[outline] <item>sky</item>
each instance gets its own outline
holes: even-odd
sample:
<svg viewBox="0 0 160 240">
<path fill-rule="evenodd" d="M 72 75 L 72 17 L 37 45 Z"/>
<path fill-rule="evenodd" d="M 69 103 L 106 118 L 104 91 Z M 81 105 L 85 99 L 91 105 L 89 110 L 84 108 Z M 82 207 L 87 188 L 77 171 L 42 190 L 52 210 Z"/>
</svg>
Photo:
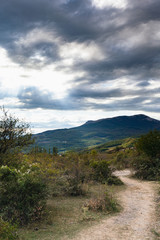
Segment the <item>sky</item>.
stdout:
<svg viewBox="0 0 160 240">
<path fill-rule="evenodd" d="M 49 0 L 0 0 L 0 106 L 4 106 L 12 114 L 29 123 L 34 133 L 60 128 L 67 128 L 81 125 L 87 121 L 123 115 L 145 114 L 149 116 L 160 120 L 160 0 Z"/>
</svg>

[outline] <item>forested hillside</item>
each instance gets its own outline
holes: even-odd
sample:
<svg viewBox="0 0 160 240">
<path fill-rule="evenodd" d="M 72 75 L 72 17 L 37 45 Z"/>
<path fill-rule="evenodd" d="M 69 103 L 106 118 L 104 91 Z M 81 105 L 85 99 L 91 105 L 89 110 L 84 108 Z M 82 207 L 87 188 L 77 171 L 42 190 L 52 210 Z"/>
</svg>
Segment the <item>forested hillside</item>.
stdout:
<svg viewBox="0 0 160 240">
<path fill-rule="evenodd" d="M 36 140 L 36 144 L 49 150 L 49 147 L 52 151 L 53 146 L 58 148 L 60 152 L 61 151 L 72 150 L 79 150 L 90 147 L 98 145 L 112 140 L 123 139 L 129 137 L 136 137 L 149 131 L 155 129 L 160 129 L 160 121 L 151 118 L 145 115 L 139 114 L 141 115 L 127 116 L 121 116 L 112 118 L 102 119 L 95 121 L 89 121 L 81 126 L 73 128 L 67 129 L 52 130 L 41 133 L 35 135 Z"/>
</svg>

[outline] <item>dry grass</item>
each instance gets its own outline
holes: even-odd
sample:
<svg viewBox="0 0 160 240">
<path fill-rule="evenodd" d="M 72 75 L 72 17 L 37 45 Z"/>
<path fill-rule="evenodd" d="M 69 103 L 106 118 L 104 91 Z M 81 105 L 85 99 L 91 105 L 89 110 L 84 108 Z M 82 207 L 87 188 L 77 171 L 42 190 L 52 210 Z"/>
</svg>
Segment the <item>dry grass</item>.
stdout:
<svg viewBox="0 0 160 240">
<path fill-rule="evenodd" d="M 106 213 L 100 212 L 93 212 L 85 210 L 84 203 L 88 200 L 92 198 L 99 197 L 103 196 L 106 191 L 106 188 L 114 194 L 117 190 L 119 191 L 125 187 L 107 187 L 103 184 L 97 184 L 90 186 L 90 190 L 87 196 L 83 197 L 55 197 L 49 200 L 47 206 L 48 204 L 48 215 L 43 222 L 37 224 L 35 223 L 32 225 L 25 228 L 19 230 L 19 233 L 22 240 L 62 240 L 66 236 L 70 237 L 75 234 L 82 229 L 95 223 L 104 217 Z"/>
</svg>

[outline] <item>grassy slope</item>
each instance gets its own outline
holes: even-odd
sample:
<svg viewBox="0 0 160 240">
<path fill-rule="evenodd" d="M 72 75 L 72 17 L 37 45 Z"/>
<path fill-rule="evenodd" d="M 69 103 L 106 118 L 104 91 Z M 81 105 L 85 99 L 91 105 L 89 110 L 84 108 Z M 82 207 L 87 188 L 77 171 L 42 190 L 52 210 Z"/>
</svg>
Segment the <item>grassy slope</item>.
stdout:
<svg viewBox="0 0 160 240">
<path fill-rule="evenodd" d="M 89 148 L 89 150 L 94 150 L 100 152 L 107 152 L 109 150 L 115 149 L 116 147 L 119 148 L 128 148 L 133 147 L 136 140 L 136 138 L 126 138 L 124 139 L 114 140 L 107 142 L 103 144 L 101 144 L 97 146 Z"/>
</svg>

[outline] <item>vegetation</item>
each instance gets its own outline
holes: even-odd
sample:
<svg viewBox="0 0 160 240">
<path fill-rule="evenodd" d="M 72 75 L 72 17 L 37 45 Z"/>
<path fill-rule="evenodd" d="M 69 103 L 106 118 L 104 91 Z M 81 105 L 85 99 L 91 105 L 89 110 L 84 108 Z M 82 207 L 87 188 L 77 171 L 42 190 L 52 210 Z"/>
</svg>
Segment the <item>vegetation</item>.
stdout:
<svg viewBox="0 0 160 240">
<path fill-rule="evenodd" d="M 15 166 L 17 167 L 20 163 L 18 154 L 22 148 L 23 147 L 27 146 L 33 143 L 32 135 L 29 131 L 29 125 L 20 121 L 19 119 L 14 117 L 7 112 L 3 107 L 2 110 L 2 115 L 0 121 L 0 166 L 5 165 L 10 165 Z"/>
<path fill-rule="evenodd" d="M 82 150 L 85 148 L 95 147 L 106 142 L 113 141 L 117 141 L 117 139 L 122 139 L 130 137 L 137 137 L 141 135 L 141 134 L 145 134 L 149 131 L 155 129 L 160 129 L 160 121 L 150 118 L 144 115 L 129 116 L 131 117 L 124 116 L 112 118 L 105 119 L 101 119 L 97 121 L 91 121 L 87 122 L 81 126 L 75 128 L 55 130 L 51 131 L 48 131 L 35 135 L 36 140 L 36 144 L 40 146 L 45 147 L 47 150 L 52 149 L 53 146 L 57 147 L 61 153 L 66 151 L 75 150 Z M 117 144 L 118 146 L 118 141 Z"/>
<path fill-rule="evenodd" d="M 123 187 L 123 182 L 112 173 L 117 169 L 122 169 L 130 167 L 134 167 L 137 177 L 145 179 L 160 179 L 160 163 L 159 159 L 160 139 L 160 133 L 157 131 L 153 131 L 137 139 L 129 138 L 125 139 L 115 140 L 94 148 L 77 152 L 71 151 L 60 154 L 58 152 L 57 146 L 50 146 L 49 150 L 41 146 L 33 145 L 29 152 L 21 151 L 22 148 L 33 142 L 31 134 L 27 132 L 29 126 L 10 115 L 3 109 L 3 117 L 1 118 L 0 159 L 0 215 L 1 219 L 0 224 L 0 230 L 3 234 L 5 239 L 18 239 L 14 223 L 18 224 L 18 231 L 20 236 L 24 239 L 49 239 L 49 234 L 54 234 L 58 239 L 67 233 L 69 237 L 71 232 L 75 231 L 94 220 L 98 220 L 105 215 L 119 211 L 120 207 L 115 199 L 113 194 L 110 193 L 110 189 L 118 191 Z M 87 138 L 89 139 L 91 135 L 89 134 Z"/>
<path fill-rule="evenodd" d="M 110 176 L 107 180 L 107 184 L 110 185 L 115 185 L 119 186 L 124 184 L 118 177 L 114 176 Z"/>
<path fill-rule="evenodd" d="M 133 138 L 127 138 L 123 139 L 113 140 L 99 145 L 93 148 L 90 148 L 91 151 L 93 149 L 99 152 L 105 152 L 113 150 L 117 151 L 125 148 L 130 148 L 134 146 L 135 139 Z"/>
<path fill-rule="evenodd" d="M 0 122 L 0 187 L 0 218 L 1 216 L 0 227 L 1 235 L 2 239 L 18 239 L 15 229 L 14 225 L 10 225 L 13 223 L 17 223 L 21 225 L 26 224 L 29 222 L 39 219 L 45 203 L 44 201 L 46 197 L 45 184 L 41 182 L 43 181 L 38 172 L 33 166 L 29 166 L 23 158 L 23 154 L 20 149 L 33 143 L 32 135 L 29 131 L 28 133 L 29 125 L 10 115 L 8 113 L 3 107 L 2 110 L 2 114 Z"/>
<path fill-rule="evenodd" d="M 144 135 L 143 135 L 138 139 L 136 143 L 136 147 L 137 151 L 141 153 L 141 152 L 145 154 L 150 158 L 153 158 L 160 157 L 160 131 L 156 130 L 152 131 L 151 130 L 148 134 Z"/>
<path fill-rule="evenodd" d="M 84 204 L 84 207 L 88 209 L 86 210 L 97 211 L 107 212 L 109 213 L 118 212 L 119 210 L 119 205 L 115 199 L 107 192 L 103 197 L 91 199 Z"/>
<path fill-rule="evenodd" d="M 109 166 L 109 162 L 105 161 L 107 160 L 102 160 L 100 161 L 95 161 L 91 162 L 91 166 L 93 169 L 93 176 L 94 180 L 98 181 L 103 183 L 103 182 L 107 181 L 107 180 L 111 175 L 112 172 L 110 167 Z"/>
<path fill-rule="evenodd" d="M 154 180 L 160 180 L 160 132 L 156 130 L 152 131 L 151 130 L 148 134 L 144 135 L 143 135 L 137 140 L 136 145 L 137 155 L 134 160 L 133 162 L 133 166 L 136 171 L 136 176 L 143 179 Z"/>
<path fill-rule="evenodd" d="M 64 239 L 66 236 L 70 239 L 78 232 L 85 228 L 95 224 L 108 215 L 108 214 L 115 213 L 115 211 L 106 211 L 108 210 L 100 211 L 96 211 L 90 210 L 84 205 L 93 199 L 103 199 L 107 191 L 111 199 L 115 202 L 114 196 L 117 191 L 121 191 L 124 187 L 117 187 L 115 186 L 109 187 L 105 184 L 97 183 L 90 183 L 88 186 L 88 192 L 86 195 L 73 197 L 74 196 L 63 196 L 53 197 L 48 200 L 48 213 L 46 217 L 40 222 L 36 222 L 29 226 L 25 226 L 19 230 L 19 234 L 22 239 L 30 240 L 32 239 L 36 240 L 53 239 L 53 235 L 56 240 Z"/>
<path fill-rule="evenodd" d="M 116 204 L 113 197 L 110 197 L 106 188 L 108 178 L 112 176 L 113 171 L 110 160 L 95 150 L 80 152 L 75 152 L 71 151 L 58 156 L 58 149 L 54 146 L 47 151 L 44 147 L 34 146 L 28 153 L 21 149 L 33 143 L 32 136 L 28 131 L 29 126 L 18 119 L 10 115 L 2 108 L 3 117 L 1 117 L 0 148 L 0 216 L 1 218 L 0 227 L 5 239 L 19 239 L 16 233 L 15 222 L 21 228 L 25 228 L 32 225 L 41 224 L 42 221 L 52 225 L 56 212 L 60 213 L 66 200 L 72 208 L 72 201 L 78 211 L 80 219 L 76 223 L 78 227 L 80 221 L 84 221 L 98 217 L 108 213 L 116 211 Z M 102 213 L 89 213 L 89 208 L 85 214 L 83 211 L 86 199 L 103 199 L 101 202 L 105 208 L 102 207 Z M 94 196 L 92 190 L 97 184 L 101 184 L 105 187 L 102 192 L 104 197 L 100 197 L 100 190 L 98 190 L 98 196 Z M 54 207 L 57 201 L 62 204 L 58 208 Z M 79 199 L 81 203 L 79 208 L 77 201 L 73 198 Z M 20 235 L 23 235 L 20 230 L 19 231 Z M 60 221 L 56 219 L 57 223 Z"/>
<path fill-rule="evenodd" d="M 3 219 L 9 221 L 23 225 L 36 220 L 40 219 L 45 205 L 45 200 L 47 195 L 46 192 L 46 186 L 38 175 L 33 166 L 26 169 L 20 170 L 12 169 L 7 166 L 2 166 L 0 169 L 0 213 Z"/>
<path fill-rule="evenodd" d="M 3 240 L 18 240 L 19 238 L 17 234 L 17 229 L 16 225 L 11 225 L 10 223 L 3 220 L 2 219 L 1 217 L 0 220 L 0 239 Z"/>
</svg>

